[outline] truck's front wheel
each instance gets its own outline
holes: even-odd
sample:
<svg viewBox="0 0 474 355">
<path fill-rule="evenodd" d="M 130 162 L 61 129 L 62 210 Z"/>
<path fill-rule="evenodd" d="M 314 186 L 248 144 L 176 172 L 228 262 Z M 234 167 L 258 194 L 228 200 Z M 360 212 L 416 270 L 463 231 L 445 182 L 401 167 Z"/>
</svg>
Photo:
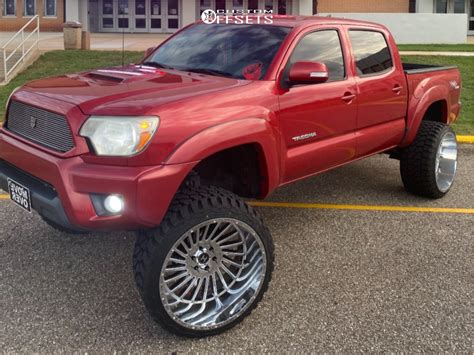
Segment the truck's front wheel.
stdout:
<svg viewBox="0 0 474 355">
<path fill-rule="evenodd" d="M 270 234 L 258 214 L 235 195 L 222 189 L 210 187 L 187 188 L 179 192 L 162 224 L 157 229 L 139 233 L 134 252 L 134 269 L 136 283 L 146 307 L 154 319 L 165 328 L 180 335 L 191 336 L 205 336 L 219 333 L 235 325 L 248 315 L 261 299 L 269 283 L 273 266 L 273 246 Z"/>
<path fill-rule="evenodd" d="M 444 196 L 451 188 L 454 181 L 457 168 L 457 145 L 456 136 L 451 127 L 442 123 L 430 121 L 423 121 L 421 125 L 415 141 L 408 147 L 403 150 L 400 155 L 400 167 L 401 175 L 405 188 L 410 192 L 424 197 L 433 198 L 439 198 Z"/>
</svg>

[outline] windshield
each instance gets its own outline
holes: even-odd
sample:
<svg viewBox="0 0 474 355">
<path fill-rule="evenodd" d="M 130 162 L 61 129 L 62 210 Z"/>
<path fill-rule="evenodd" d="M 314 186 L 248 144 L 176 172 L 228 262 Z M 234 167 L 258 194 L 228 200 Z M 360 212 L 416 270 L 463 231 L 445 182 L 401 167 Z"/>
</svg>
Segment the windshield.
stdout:
<svg viewBox="0 0 474 355">
<path fill-rule="evenodd" d="M 264 77 L 273 59 L 286 36 L 290 32 L 290 28 L 285 27 L 258 25 L 205 24 L 197 24 L 179 33 L 157 49 L 152 55 L 145 60 L 143 64 L 166 68 L 172 68 L 180 70 L 250 80 L 259 80 Z"/>
</svg>

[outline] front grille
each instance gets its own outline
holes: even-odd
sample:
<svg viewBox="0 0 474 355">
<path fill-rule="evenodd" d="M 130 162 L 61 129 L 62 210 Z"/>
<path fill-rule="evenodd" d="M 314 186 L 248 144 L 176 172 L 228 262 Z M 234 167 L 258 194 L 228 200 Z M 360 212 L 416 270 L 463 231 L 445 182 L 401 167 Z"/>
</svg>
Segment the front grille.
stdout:
<svg viewBox="0 0 474 355">
<path fill-rule="evenodd" d="M 6 128 L 10 131 L 28 140 L 48 148 L 61 152 L 66 152 L 70 150 L 74 147 L 74 142 L 67 120 L 64 116 L 41 109 L 24 104 L 17 101 L 12 101 L 9 107 Z"/>
</svg>

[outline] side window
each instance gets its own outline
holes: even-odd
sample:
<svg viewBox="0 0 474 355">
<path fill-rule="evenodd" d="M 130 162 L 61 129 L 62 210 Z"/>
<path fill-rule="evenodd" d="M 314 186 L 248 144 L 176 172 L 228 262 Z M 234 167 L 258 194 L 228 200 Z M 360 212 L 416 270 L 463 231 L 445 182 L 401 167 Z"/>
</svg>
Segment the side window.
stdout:
<svg viewBox="0 0 474 355">
<path fill-rule="evenodd" d="M 324 30 L 311 33 L 307 35 L 299 42 L 290 59 L 287 68 L 287 73 L 293 63 L 300 61 L 305 61 L 320 62 L 326 64 L 329 72 L 329 81 L 337 81 L 344 80 L 345 76 L 345 69 L 342 49 L 340 39 L 337 30 Z"/>
<path fill-rule="evenodd" d="M 360 30 L 353 30 L 349 31 L 351 43 L 356 63 L 357 71 L 358 75 L 361 76 L 380 73 L 388 70 L 393 67 L 393 62 L 388 45 L 383 34 L 379 32 Z"/>
</svg>

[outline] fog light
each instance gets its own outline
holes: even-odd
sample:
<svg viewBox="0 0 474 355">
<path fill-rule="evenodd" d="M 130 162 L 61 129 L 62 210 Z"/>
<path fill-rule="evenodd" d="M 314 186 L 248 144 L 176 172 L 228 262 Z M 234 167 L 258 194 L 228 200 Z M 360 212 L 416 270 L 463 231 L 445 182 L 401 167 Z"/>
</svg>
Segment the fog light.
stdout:
<svg viewBox="0 0 474 355">
<path fill-rule="evenodd" d="M 110 195 L 105 198 L 104 202 L 104 206 L 108 213 L 117 214 L 123 211 L 124 207 L 124 204 L 123 197 L 119 195 Z"/>
</svg>

